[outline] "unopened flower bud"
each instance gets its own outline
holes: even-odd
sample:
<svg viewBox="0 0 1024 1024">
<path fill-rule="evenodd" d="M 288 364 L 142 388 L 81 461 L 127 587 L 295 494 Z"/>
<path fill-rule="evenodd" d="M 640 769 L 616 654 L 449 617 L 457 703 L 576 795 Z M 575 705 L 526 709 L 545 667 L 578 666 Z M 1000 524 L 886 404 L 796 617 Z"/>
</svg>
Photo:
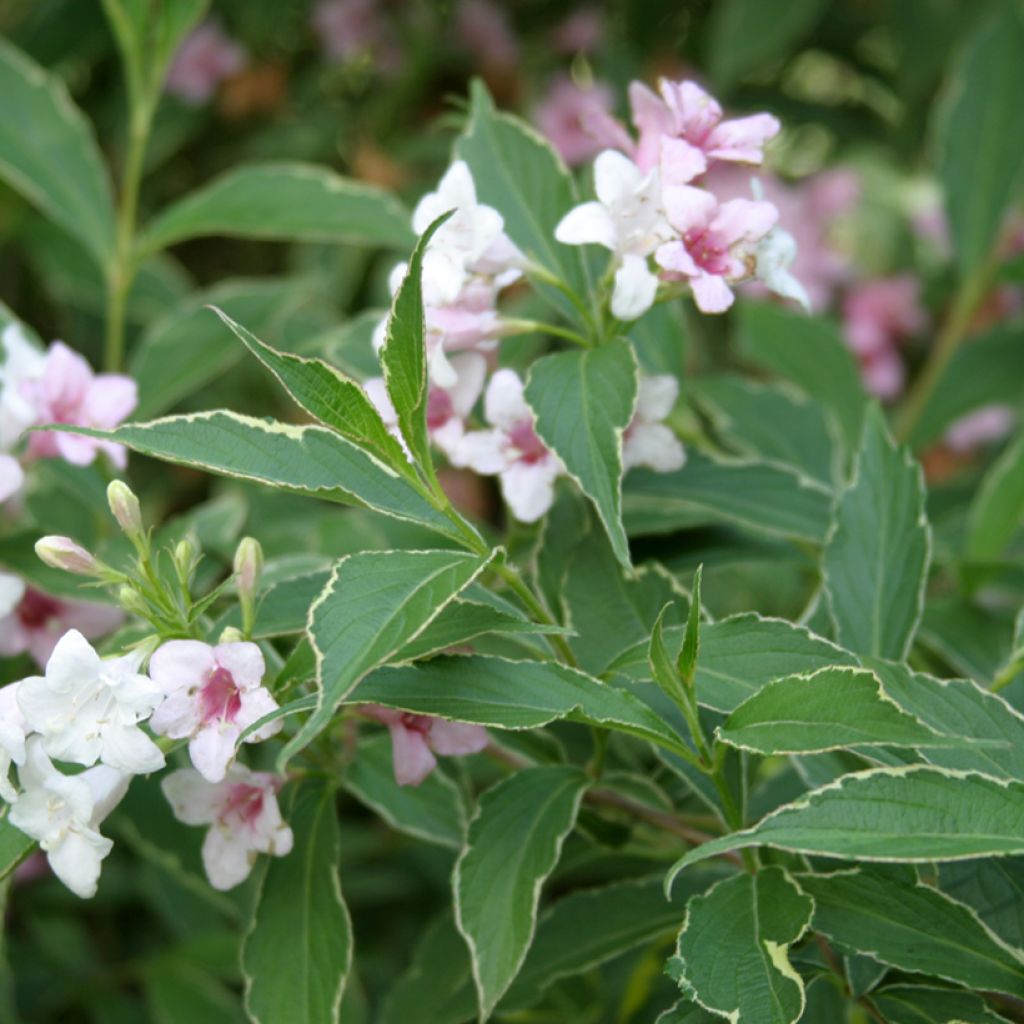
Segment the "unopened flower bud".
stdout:
<svg viewBox="0 0 1024 1024">
<path fill-rule="evenodd" d="M 236 550 L 233 567 L 236 577 L 239 594 L 250 600 L 254 597 L 257 590 L 263 565 L 263 556 L 262 549 L 258 541 L 250 537 L 245 537 L 240 542 Z"/>
<path fill-rule="evenodd" d="M 129 613 L 144 618 L 149 618 L 150 610 L 146 602 L 134 587 L 126 585 L 121 587 L 118 593 L 118 601 L 124 610 Z"/>
<path fill-rule="evenodd" d="M 246 638 L 240 629 L 233 626 L 227 626 L 222 631 L 217 642 L 223 644 L 243 642 Z"/>
<path fill-rule="evenodd" d="M 184 538 L 175 546 L 173 557 L 175 567 L 180 579 L 187 580 L 192 573 L 195 549 L 192 541 L 188 538 Z"/>
<path fill-rule="evenodd" d="M 133 539 L 143 536 L 143 527 L 139 502 L 136 496 L 124 482 L 119 480 L 114 480 L 109 485 L 107 491 L 107 498 L 111 512 L 126 535 Z"/>
<path fill-rule="evenodd" d="M 94 577 L 103 575 L 101 565 L 88 551 L 68 537 L 60 536 L 46 536 L 36 541 L 35 548 L 37 556 L 47 565 L 53 568 L 79 575 Z"/>
</svg>

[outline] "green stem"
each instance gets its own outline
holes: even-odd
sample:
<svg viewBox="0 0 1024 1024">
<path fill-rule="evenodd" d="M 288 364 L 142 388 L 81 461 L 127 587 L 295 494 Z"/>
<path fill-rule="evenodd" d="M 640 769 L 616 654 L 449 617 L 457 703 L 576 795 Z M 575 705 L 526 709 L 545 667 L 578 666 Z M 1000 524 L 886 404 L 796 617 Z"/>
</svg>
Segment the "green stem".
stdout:
<svg viewBox="0 0 1024 1024">
<path fill-rule="evenodd" d="M 542 333 L 567 340 L 583 347 L 591 347 L 590 341 L 582 335 L 569 329 L 543 322 L 523 319 L 509 319 L 504 321 L 505 326 L 513 329 L 517 332 L 527 333 L 532 332 Z"/>
<path fill-rule="evenodd" d="M 990 687 L 990 692 L 998 693 L 1012 682 L 1024 669 L 1024 659 L 1015 658 L 1002 668 L 995 677 Z"/>
<path fill-rule="evenodd" d="M 526 607 L 535 620 L 543 624 L 554 626 L 558 624 L 523 579 L 516 569 L 504 563 L 494 564 L 494 570 L 501 579 L 505 581 Z M 578 662 L 565 637 L 556 634 L 549 637 L 550 642 L 555 646 L 565 663 L 572 667 L 578 667 Z"/>
</svg>

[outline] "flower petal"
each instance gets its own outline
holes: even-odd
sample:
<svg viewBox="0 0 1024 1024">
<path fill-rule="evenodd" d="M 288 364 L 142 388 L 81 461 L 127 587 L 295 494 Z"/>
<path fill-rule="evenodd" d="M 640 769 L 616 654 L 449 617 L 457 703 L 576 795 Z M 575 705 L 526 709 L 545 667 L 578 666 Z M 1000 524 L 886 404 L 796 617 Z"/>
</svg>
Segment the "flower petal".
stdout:
<svg viewBox="0 0 1024 1024">
<path fill-rule="evenodd" d="M 429 730 L 428 741 L 434 752 L 443 756 L 467 755 L 481 751 L 486 747 L 489 741 L 487 730 L 482 726 L 464 723 L 450 722 L 443 719 L 433 719 Z"/>
<path fill-rule="evenodd" d="M 628 254 L 623 257 L 622 264 L 615 273 L 613 294 L 611 300 L 611 309 L 614 316 L 621 321 L 631 321 L 637 319 L 650 309 L 654 302 L 658 286 L 658 278 L 649 268 L 646 258 L 636 255 Z"/>
<path fill-rule="evenodd" d="M 165 643 L 152 655 L 149 665 L 150 676 L 161 688 L 165 694 L 200 686 L 216 666 L 213 648 L 209 645 L 195 640 L 172 640 Z"/>
<path fill-rule="evenodd" d="M 161 782 L 161 788 L 177 819 L 187 825 L 201 825 L 213 822 L 219 814 L 229 783 L 211 784 L 193 769 L 180 769 L 165 777 Z"/>
<path fill-rule="evenodd" d="M 617 234 L 615 222 L 606 207 L 600 203 L 591 201 L 581 204 L 575 207 L 564 216 L 555 229 L 555 237 L 557 241 L 570 245 L 597 244 L 613 251 L 616 247 Z"/>
<path fill-rule="evenodd" d="M 234 758 L 240 730 L 235 724 L 217 720 L 200 729 L 189 743 L 189 753 L 193 764 L 199 773 L 210 782 L 217 783 L 224 779 L 228 766 Z"/>
<path fill-rule="evenodd" d="M 702 273 L 691 281 L 692 288 L 696 304 L 703 313 L 720 313 L 725 311 L 733 304 L 734 296 L 729 286 L 721 276 Z"/>
<path fill-rule="evenodd" d="M 266 671 L 264 658 L 259 646 L 254 643 L 246 641 L 220 644 L 212 649 L 216 662 L 230 673 L 237 687 L 242 690 L 248 690 L 259 686 Z"/>
<path fill-rule="evenodd" d="M 420 731 L 406 728 L 399 723 L 390 727 L 392 743 L 393 767 L 396 782 L 401 786 L 411 785 L 416 786 L 423 782 L 436 765 L 436 759 L 428 746 L 426 738 Z"/>
</svg>

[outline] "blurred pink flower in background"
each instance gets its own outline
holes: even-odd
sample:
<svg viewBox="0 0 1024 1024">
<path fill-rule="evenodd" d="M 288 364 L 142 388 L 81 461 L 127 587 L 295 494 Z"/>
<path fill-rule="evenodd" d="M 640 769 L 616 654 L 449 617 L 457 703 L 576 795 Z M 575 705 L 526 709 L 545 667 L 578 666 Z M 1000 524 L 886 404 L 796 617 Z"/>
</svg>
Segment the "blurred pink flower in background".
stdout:
<svg viewBox="0 0 1024 1024">
<path fill-rule="evenodd" d="M 978 409 L 956 420 L 947 430 L 944 437 L 946 446 L 959 454 L 967 454 L 984 445 L 1001 439 L 1010 433 L 1016 423 L 1016 413 L 1012 407 L 999 404 L 992 404 Z"/>
<path fill-rule="evenodd" d="M 552 30 L 552 42 L 556 50 L 568 54 L 584 53 L 589 54 L 596 50 L 603 42 L 605 35 L 604 17 L 598 6 L 582 6 L 570 13 Z"/>
<path fill-rule="evenodd" d="M 323 0 L 314 7 L 310 22 L 327 59 L 340 63 L 367 55 L 371 57 L 380 71 L 390 72 L 397 70 L 401 60 L 401 54 L 390 25 L 382 16 L 378 0 Z"/>
<path fill-rule="evenodd" d="M 475 57 L 478 63 L 496 69 L 512 68 L 520 57 L 520 47 L 507 14 L 499 5 L 489 0 L 464 0 L 458 6 L 455 18 L 455 33 L 463 48 Z"/>
<path fill-rule="evenodd" d="M 248 59 L 245 48 L 230 38 L 215 20 L 210 20 L 196 28 L 183 42 L 175 55 L 165 83 L 165 90 L 190 105 L 199 105 L 209 100 L 223 81 L 241 71 Z"/>
<path fill-rule="evenodd" d="M 605 148 L 628 148 L 628 136 L 612 116 L 614 101 L 612 89 L 605 83 L 595 82 L 588 88 L 579 85 L 568 75 L 563 74 L 555 78 L 549 86 L 546 96 L 534 109 L 534 121 L 569 166 L 579 165 L 593 158 Z"/>
</svg>

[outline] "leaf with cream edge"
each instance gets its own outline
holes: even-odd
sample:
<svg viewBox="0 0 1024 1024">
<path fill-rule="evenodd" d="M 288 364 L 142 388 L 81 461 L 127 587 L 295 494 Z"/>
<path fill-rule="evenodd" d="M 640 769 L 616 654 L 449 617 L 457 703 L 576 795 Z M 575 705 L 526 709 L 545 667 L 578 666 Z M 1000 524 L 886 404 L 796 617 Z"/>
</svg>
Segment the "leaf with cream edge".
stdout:
<svg viewBox="0 0 1024 1024">
<path fill-rule="evenodd" d="M 872 993 L 871 1002 L 884 1017 L 887 1024 L 1007 1024 L 1007 1019 L 989 1008 L 981 997 L 975 993 L 917 984 L 901 984 L 887 986 Z"/>
<path fill-rule="evenodd" d="M 770 866 L 753 875 L 737 874 L 716 884 L 704 894 L 690 898 L 674 956 L 668 962 L 666 971 L 676 980 L 685 994 L 704 1008 L 737 1024 L 794 1024 L 802 1015 L 806 1001 L 802 979 L 789 963 L 788 948 L 802 937 L 810 923 L 813 903 L 780 867 Z"/>
<path fill-rule="evenodd" d="M 907 449 L 899 449 L 890 438 L 880 409 L 875 405 L 868 413 L 852 482 L 837 499 L 833 527 L 823 552 L 822 567 L 826 595 L 838 642 L 855 653 L 901 661 L 907 656 L 922 614 L 931 543 L 929 527 L 925 515 L 925 488 L 921 468 Z"/>
<path fill-rule="evenodd" d="M 407 270 L 395 295 L 387 320 L 384 344 L 379 355 L 387 391 L 397 415 L 399 428 L 414 459 L 432 479 L 433 473 L 427 426 L 428 384 L 425 313 L 421 281 L 424 255 L 433 235 L 455 212 L 449 211 L 435 220 L 418 240 Z"/>
<path fill-rule="evenodd" d="M 825 875 L 797 875 L 797 883 L 814 902 L 813 927 L 842 952 L 863 954 L 891 967 L 956 982 L 976 990 L 995 991 L 1017 996 L 1024 996 L 1024 955 L 1012 948 L 981 922 L 975 911 L 932 887 L 919 883 L 912 871 L 902 872 L 875 869 L 846 871 Z"/>
<path fill-rule="evenodd" d="M 357 445 L 369 449 L 391 467 L 418 485 L 420 480 L 400 444 L 387 428 L 360 384 L 322 360 L 281 352 L 264 343 L 220 309 L 214 307 L 214 311 L 244 345 L 274 376 L 299 406 L 325 426 L 339 433 Z"/>
<path fill-rule="evenodd" d="M 283 858 L 262 857 L 256 900 L 251 922 L 242 944 L 241 960 L 245 983 L 245 1007 L 253 1024 L 273 1024 L 286 1020 L 295 1024 L 337 1024 L 353 951 L 351 923 L 342 893 L 338 868 L 341 843 L 332 785 L 309 782 L 301 787 L 286 816 L 294 832 L 294 849 Z"/>
<path fill-rule="evenodd" d="M 686 744 L 650 707 L 629 693 L 566 666 L 552 662 L 516 661 L 493 656 L 440 656 L 416 665 L 385 667 L 371 674 L 350 693 L 347 703 L 377 703 L 409 712 L 510 730 L 532 729 L 562 719 L 598 726 L 638 737 L 686 756 L 692 754 Z"/>
<path fill-rule="evenodd" d="M 122 443 L 140 454 L 234 478 L 244 479 L 334 502 L 371 508 L 396 518 L 416 522 L 463 543 L 464 536 L 449 519 L 436 510 L 410 483 L 374 456 L 332 431 L 318 426 L 295 426 L 220 410 L 197 414 L 163 418 L 140 424 L 125 424 L 110 432 L 60 425 L 48 427 Z"/>
<path fill-rule="evenodd" d="M 884 690 L 877 676 L 872 671 L 843 667 L 827 667 L 809 675 L 793 675 L 770 682 L 735 709 L 716 731 L 719 738 L 730 745 L 763 754 L 787 754 L 810 753 L 868 745 L 885 745 L 914 748 L 920 747 L 965 746 L 970 742 L 955 735 L 941 735 L 901 708 Z"/>
<path fill-rule="evenodd" d="M 278 756 L 277 768 L 283 773 L 288 760 L 307 745 L 328 726 L 339 705 L 363 676 L 392 657 L 405 643 L 415 638 L 459 592 L 471 583 L 486 566 L 491 557 L 448 551 L 390 551 L 353 554 L 338 561 L 323 592 L 310 608 L 307 631 L 317 657 L 318 706 Z"/>
<path fill-rule="evenodd" d="M 414 242 L 408 211 L 393 197 L 377 188 L 341 177 L 327 167 L 300 163 L 269 163 L 242 166 L 229 171 L 164 210 L 144 228 L 139 242 L 140 252 L 152 252 L 187 239 L 212 236 L 221 236 L 291 241 L 343 242 L 405 250 Z"/>
<path fill-rule="evenodd" d="M 565 351 L 544 357 L 532 365 L 525 388 L 525 397 L 534 413 L 536 434 L 562 461 L 566 469 L 594 505 L 620 563 L 627 569 L 631 566 L 628 543 L 622 521 L 622 435 L 632 418 L 637 398 L 638 367 L 632 347 L 625 339 L 615 339 L 595 349 Z"/>
<path fill-rule="evenodd" d="M 856 860 L 892 862 L 932 862 L 1024 853 L 1024 783 L 1002 781 L 985 775 L 917 765 L 903 768 L 883 768 L 848 774 L 769 814 L 753 827 L 710 841 L 685 854 L 666 875 L 666 892 L 679 872 L 688 865 L 723 852 L 760 845 L 796 852 Z"/>
<path fill-rule="evenodd" d="M 63 82 L 11 45 L 0 38 L 0 93 L 4 98 L 4 115 L 0 120 L 0 177 L 82 244 L 102 269 L 108 270 L 115 254 L 115 211 L 110 182 L 91 126 L 72 100 Z"/>
<path fill-rule="evenodd" d="M 520 969 L 534 935 L 541 886 L 556 865 L 565 838 L 574 826 L 580 802 L 590 780 L 584 772 L 573 766 L 553 765 L 524 768 L 493 786 L 480 797 L 477 813 L 470 824 L 466 845 L 454 868 L 453 883 L 457 927 L 469 946 L 481 1020 L 486 1021 Z"/>
</svg>

